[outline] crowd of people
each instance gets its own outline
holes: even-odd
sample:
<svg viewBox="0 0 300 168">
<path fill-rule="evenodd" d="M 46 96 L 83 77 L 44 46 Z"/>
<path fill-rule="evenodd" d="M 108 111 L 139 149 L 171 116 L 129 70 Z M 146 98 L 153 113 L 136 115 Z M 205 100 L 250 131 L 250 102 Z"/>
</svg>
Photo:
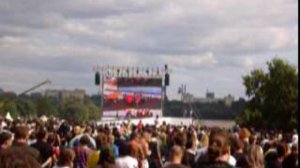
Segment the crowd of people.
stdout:
<svg viewBox="0 0 300 168">
<path fill-rule="evenodd" d="M 42 120 L 38 118 L 29 120 L 23 119 L 19 119 L 12 121 L 0 117 L 0 168 L 115 168 L 228 168 L 232 167 L 251 168 L 294 168 L 298 167 L 298 134 L 296 129 L 292 132 L 283 132 L 276 130 L 256 130 L 252 128 L 241 128 L 237 125 L 229 129 L 218 127 L 208 127 L 197 125 L 173 125 L 165 122 L 153 125 L 144 124 L 141 122 L 135 126 L 130 121 L 119 124 L 105 124 L 69 121 L 57 119 Z"/>
</svg>

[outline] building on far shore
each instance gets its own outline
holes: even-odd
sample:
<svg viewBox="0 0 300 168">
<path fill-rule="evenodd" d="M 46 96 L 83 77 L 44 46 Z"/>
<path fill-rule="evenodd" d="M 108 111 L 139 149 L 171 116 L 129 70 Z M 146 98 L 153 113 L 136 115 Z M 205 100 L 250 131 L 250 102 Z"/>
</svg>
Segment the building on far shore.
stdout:
<svg viewBox="0 0 300 168">
<path fill-rule="evenodd" d="M 34 93 L 30 93 L 30 97 L 33 98 L 39 98 L 43 97 L 43 94 L 40 92 L 32 92 Z"/>
<path fill-rule="evenodd" d="M 17 93 L 16 93 L 12 91 L 5 91 L 4 89 L 0 88 L 0 96 L 3 97 L 9 98 L 13 98 L 17 97 Z"/>
<path fill-rule="evenodd" d="M 223 98 L 224 104 L 227 106 L 231 106 L 232 104 L 235 100 L 234 96 L 233 96 L 230 94 L 229 94 Z"/>
<path fill-rule="evenodd" d="M 216 98 L 214 92 L 208 92 L 207 90 L 206 97 L 196 97 L 192 94 L 190 93 L 184 93 L 182 96 L 182 101 L 186 103 L 188 102 L 193 103 L 197 103 L 195 102 L 202 103 L 214 103 L 223 102 L 225 105 L 230 107 L 234 101 L 235 100 L 234 96 L 233 96 L 230 94 L 227 95 L 222 98 Z"/>
<path fill-rule="evenodd" d="M 79 100 L 84 100 L 84 99 L 86 95 L 86 94 L 85 90 L 81 89 L 69 90 L 62 89 L 64 90 L 53 89 L 49 89 L 45 91 L 45 97 L 50 97 L 60 100 L 60 102 L 68 99 Z"/>
</svg>

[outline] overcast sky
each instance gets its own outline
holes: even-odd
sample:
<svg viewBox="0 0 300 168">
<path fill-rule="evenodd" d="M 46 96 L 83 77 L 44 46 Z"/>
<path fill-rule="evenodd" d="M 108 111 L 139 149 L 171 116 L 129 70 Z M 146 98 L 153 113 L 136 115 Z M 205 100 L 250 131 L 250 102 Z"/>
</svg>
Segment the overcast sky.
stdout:
<svg viewBox="0 0 300 168">
<path fill-rule="evenodd" d="M 216 96 L 224 96 L 230 93 L 236 97 L 245 97 L 245 91 L 242 82 L 242 76 L 250 72 L 254 68 L 266 68 L 265 63 L 276 56 L 285 59 L 293 65 L 298 66 L 298 0 L 190 0 L 118 0 L 50 0 L 46 1 L 34 0 L 0 0 L 0 88 L 15 91 L 19 93 L 48 78 L 54 83 L 41 87 L 37 91 L 53 88 L 66 89 L 83 88 L 90 94 L 96 94 L 99 88 L 94 85 L 94 77 L 93 66 L 98 65 L 162 66 L 167 63 L 172 70 L 168 92 L 170 99 L 179 98 L 177 91 L 181 84 L 187 84 L 187 91 L 203 98 L 207 89 L 215 92 Z"/>
</svg>

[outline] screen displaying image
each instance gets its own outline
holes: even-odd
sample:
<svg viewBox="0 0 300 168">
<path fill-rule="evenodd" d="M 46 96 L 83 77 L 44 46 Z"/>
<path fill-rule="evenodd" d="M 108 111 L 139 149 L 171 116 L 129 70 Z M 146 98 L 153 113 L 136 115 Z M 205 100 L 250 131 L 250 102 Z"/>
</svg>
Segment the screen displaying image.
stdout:
<svg viewBox="0 0 300 168">
<path fill-rule="evenodd" d="M 104 112 L 103 116 L 109 116 L 111 117 L 116 115 L 121 116 L 131 115 L 136 117 L 146 115 L 153 115 L 152 111 L 156 111 L 160 109 L 162 104 L 161 101 L 163 89 L 162 88 L 162 78 L 125 78 L 109 77 L 104 78 L 103 90 L 104 96 L 104 100 L 103 104 Z"/>
</svg>

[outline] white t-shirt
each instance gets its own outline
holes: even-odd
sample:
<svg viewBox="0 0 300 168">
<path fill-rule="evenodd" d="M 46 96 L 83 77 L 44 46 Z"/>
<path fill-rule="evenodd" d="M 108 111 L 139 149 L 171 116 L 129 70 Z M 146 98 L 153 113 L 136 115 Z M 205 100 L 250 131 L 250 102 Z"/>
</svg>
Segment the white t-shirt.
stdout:
<svg viewBox="0 0 300 168">
<path fill-rule="evenodd" d="M 204 155 L 208 152 L 208 148 L 206 147 L 202 147 L 196 150 L 195 158 L 195 161 L 197 161 L 200 157 Z"/>
<path fill-rule="evenodd" d="M 123 156 L 125 157 L 121 157 L 117 158 L 116 163 L 116 165 L 120 168 L 138 168 L 138 163 L 137 159 L 134 158 L 130 156 Z"/>
<path fill-rule="evenodd" d="M 144 168 L 149 168 L 149 164 L 147 159 L 146 159 L 142 161 L 143 167 Z"/>
<path fill-rule="evenodd" d="M 58 166 L 56 165 L 52 168 L 72 168 L 68 166 Z"/>
<path fill-rule="evenodd" d="M 228 161 L 228 165 L 229 164 L 233 166 L 236 166 L 236 160 L 231 154 Z"/>
</svg>

